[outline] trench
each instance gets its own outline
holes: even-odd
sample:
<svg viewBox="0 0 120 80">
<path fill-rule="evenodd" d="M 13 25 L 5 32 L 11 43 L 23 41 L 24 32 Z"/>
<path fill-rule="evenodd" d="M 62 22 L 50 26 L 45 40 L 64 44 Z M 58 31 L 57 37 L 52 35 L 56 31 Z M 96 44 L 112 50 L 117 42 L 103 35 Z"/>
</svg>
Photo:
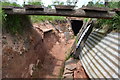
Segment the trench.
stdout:
<svg viewBox="0 0 120 80">
<path fill-rule="evenodd" d="M 8 27 L 3 28 L 2 45 L 3 49 L 2 62 L 3 63 L 2 67 L 2 77 L 5 78 L 59 78 L 61 73 L 61 69 L 64 67 L 64 63 L 66 58 L 67 52 L 71 47 L 75 39 L 73 38 L 74 34 L 70 25 L 66 20 L 62 21 L 57 21 L 55 22 L 56 24 L 48 22 L 48 21 L 40 23 L 34 23 L 33 25 L 27 16 L 20 15 L 17 17 L 21 20 L 20 22 L 22 26 L 21 28 L 23 29 L 23 33 L 19 35 L 20 34 L 11 34 Z M 8 18 L 8 20 L 13 18 L 13 15 L 9 15 Z"/>
</svg>

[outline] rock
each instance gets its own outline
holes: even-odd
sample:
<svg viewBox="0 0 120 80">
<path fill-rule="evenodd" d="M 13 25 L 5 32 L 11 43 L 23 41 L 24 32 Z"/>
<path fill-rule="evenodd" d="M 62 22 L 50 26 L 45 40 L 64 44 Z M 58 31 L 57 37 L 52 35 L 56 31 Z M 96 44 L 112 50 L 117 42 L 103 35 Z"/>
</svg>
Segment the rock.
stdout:
<svg viewBox="0 0 120 80">
<path fill-rule="evenodd" d="M 76 64 L 77 60 L 76 60 L 72 58 L 71 58 L 65 62 L 65 65 L 74 64 Z"/>
<path fill-rule="evenodd" d="M 38 58 L 36 65 L 37 67 L 40 61 Z"/>
<path fill-rule="evenodd" d="M 67 65 L 65 68 L 68 70 L 72 71 L 76 70 L 76 65 Z"/>
<path fill-rule="evenodd" d="M 22 55 L 23 54 L 20 50 L 19 54 Z"/>
<path fill-rule="evenodd" d="M 29 67 L 29 71 L 31 77 L 33 74 L 33 72 L 34 64 L 30 64 Z"/>
<path fill-rule="evenodd" d="M 57 40 L 56 44 L 59 45 L 59 42 Z"/>
<path fill-rule="evenodd" d="M 64 74 L 63 77 L 66 78 L 73 78 L 73 73 L 69 74 Z"/>
<path fill-rule="evenodd" d="M 6 39 L 6 36 L 1 37 L 4 39 Z"/>
<path fill-rule="evenodd" d="M 65 69 L 72 71 L 76 69 L 76 65 L 77 61 L 75 59 L 71 58 L 65 62 Z"/>
<path fill-rule="evenodd" d="M 74 72 L 66 69 L 64 70 L 64 74 L 70 74 Z"/>
</svg>

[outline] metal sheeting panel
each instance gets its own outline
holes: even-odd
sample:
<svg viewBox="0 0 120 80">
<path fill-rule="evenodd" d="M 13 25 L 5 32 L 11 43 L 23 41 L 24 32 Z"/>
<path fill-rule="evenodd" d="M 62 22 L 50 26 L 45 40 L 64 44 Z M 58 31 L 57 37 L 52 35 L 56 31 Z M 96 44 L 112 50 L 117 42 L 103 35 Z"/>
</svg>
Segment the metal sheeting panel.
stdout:
<svg viewBox="0 0 120 80">
<path fill-rule="evenodd" d="M 83 46 L 82 53 L 81 51 L 79 58 L 80 56 L 80 61 L 81 61 L 85 70 L 90 78 L 116 78 L 120 77 L 120 71 L 119 73 L 120 66 L 119 62 L 120 58 L 120 47 L 119 49 L 120 43 L 119 44 L 120 38 L 120 36 L 119 38 L 120 33 L 110 33 L 106 35 L 102 34 L 104 33 L 96 32 L 92 32 L 88 38 L 86 42 L 84 48 Z"/>
</svg>

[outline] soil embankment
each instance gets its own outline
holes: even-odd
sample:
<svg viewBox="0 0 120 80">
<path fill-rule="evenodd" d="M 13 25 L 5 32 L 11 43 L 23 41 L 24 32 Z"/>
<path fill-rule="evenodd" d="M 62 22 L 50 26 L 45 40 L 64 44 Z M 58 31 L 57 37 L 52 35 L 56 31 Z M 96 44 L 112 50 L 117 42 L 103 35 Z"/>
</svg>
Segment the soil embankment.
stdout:
<svg viewBox="0 0 120 80">
<path fill-rule="evenodd" d="M 3 49 L 3 53 L 2 57 L 3 57 L 2 73 L 2 77 L 5 78 L 28 78 L 32 77 L 37 78 L 58 78 L 60 71 L 61 67 L 62 68 L 64 60 L 65 60 L 65 53 L 71 46 L 74 40 L 72 39 L 68 39 L 66 44 L 66 39 L 64 33 L 65 32 L 59 32 L 54 29 L 52 31 L 43 33 L 45 29 L 41 29 L 42 27 L 53 26 L 49 24 L 45 24 L 44 26 L 38 23 L 36 28 L 36 24 L 31 25 L 29 21 L 24 21 L 24 19 L 21 20 L 23 20 L 23 24 L 30 24 L 28 25 L 23 25 L 28 27 L 25 30 L 24 28 L 24 33 L 21 35 L 18 34 L 12 35 L 9 33 L 5 31 L 3 31 L 2 43 Z"/>
</svg>

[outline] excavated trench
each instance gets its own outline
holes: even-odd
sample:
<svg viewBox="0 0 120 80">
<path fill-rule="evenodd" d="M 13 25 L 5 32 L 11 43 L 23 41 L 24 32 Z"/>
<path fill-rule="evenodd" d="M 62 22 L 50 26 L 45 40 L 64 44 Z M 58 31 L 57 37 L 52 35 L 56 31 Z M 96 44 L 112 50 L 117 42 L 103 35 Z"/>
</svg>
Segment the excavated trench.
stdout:
<svg viewBox="0 0 120 80">
<path fill-rule="evenodd" d="M 22 35 L 17 35 L 19 34 L 13 35 L 11 34 L 5 30 L 3 30 L 2 43 L 3 50 L 2 61 L 2 77 L 5 78 L 57 78 L 60 76 L 61 68 L 63 68 L 67 50 L 70 49 L 74 41 L 73 37 L 72 39 L 73 33 L 72 34 L 71 30 L 68 30 L 69 26 L 69 24 L 64 21 L 63 21 L 62 25 L 61 23 L 59 23 L 53 26 L 51 23 L 47 22 L 41 23 L 31 24 L 30 21 L 27 21 L 25 16 L 21 16 L 23 19 L 22 24 L 25 24 L 25 26 L 30 26 L 24 29 L 24 34 Z M 66 32 L 68 33 L 66 36 Z"/>
</svg>

